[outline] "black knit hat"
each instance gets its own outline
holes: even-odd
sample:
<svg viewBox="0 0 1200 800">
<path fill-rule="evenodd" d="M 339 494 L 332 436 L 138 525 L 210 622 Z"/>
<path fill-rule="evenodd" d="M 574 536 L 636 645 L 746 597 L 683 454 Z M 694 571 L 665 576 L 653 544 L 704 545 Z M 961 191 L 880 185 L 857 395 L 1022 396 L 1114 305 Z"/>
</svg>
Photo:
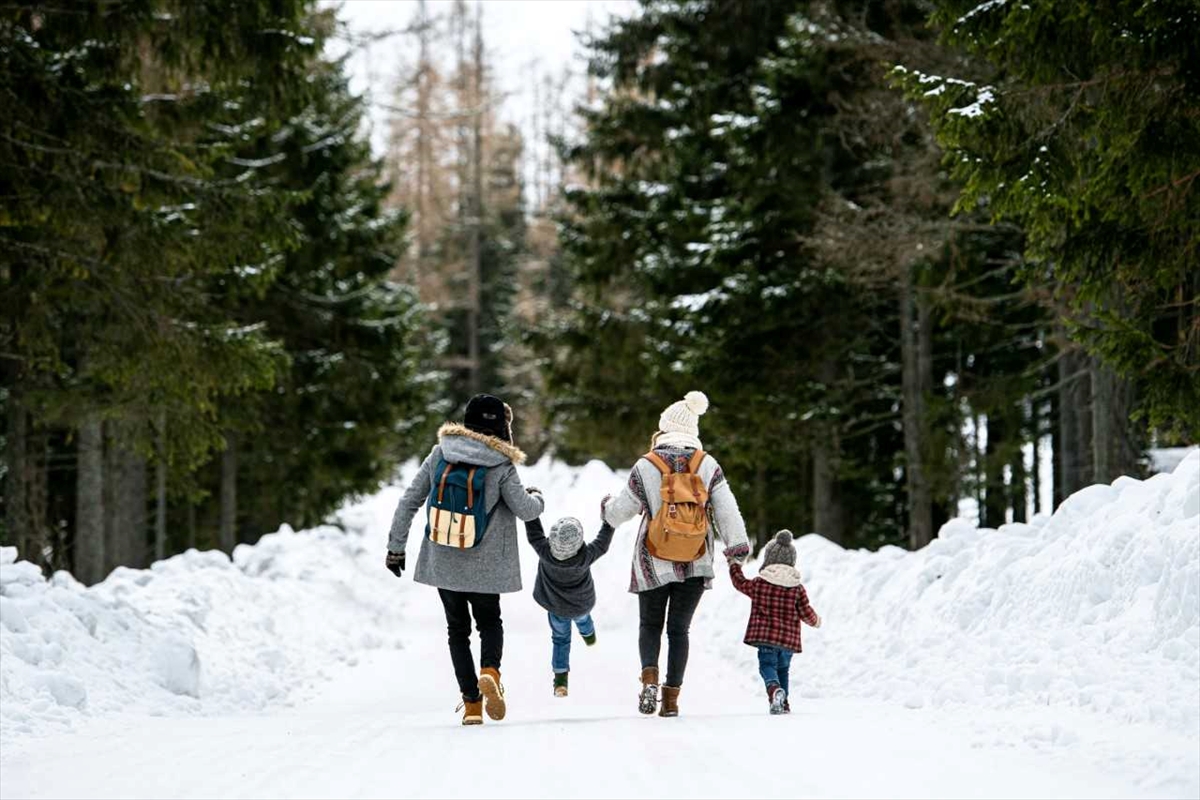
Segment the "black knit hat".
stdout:
<svg viewBox="0 0 1200 800">
<path fill-rule="evenodd" d="M 510 424 L 510 411 L 507 405 L 497 397 L 485 394 L 475 395 L 468 403 L 465 412 L 464 424 L 467 428 L 478 433 L 495 437 L 507 442 L 511 442 Z"/>
</svg>

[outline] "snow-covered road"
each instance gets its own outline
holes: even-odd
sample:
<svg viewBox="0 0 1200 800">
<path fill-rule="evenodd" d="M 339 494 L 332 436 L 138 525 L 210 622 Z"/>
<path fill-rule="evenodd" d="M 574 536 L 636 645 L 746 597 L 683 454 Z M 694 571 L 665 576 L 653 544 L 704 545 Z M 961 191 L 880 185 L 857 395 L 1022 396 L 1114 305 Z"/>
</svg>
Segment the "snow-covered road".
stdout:
<svg viewBox="0 0 1200 800">
<path fill-rule="evenodd" d="M 570 698 L 551 697 L 546 621 L 526 595 L 506 597 L 507 634 L 504 678 L 511 707 L 507 720 L 467 729 L 456 724 L 454 683 L 445 649 L 440 606 L 433 590 L 411 584 L 406 577 L 397 591 L 405 622 L 405 649 L 381 651 L 353 667 L 341 667 L 321 696 L 303 706 L 255 716 L 161 718 L 117 717 L 85 723 L 79 731 L 26 742 L 5 756 L 0 796 L 9 797 L 490 797 L 1092 797 L 1171 796 L 1096 770 L 1076 749 L 1039 751 L 1022 735 L 1004 734 L 1029 724 L 1017 716 L 974 711 L 916 710 L 874 702 L 797 698 L 791 717 L 770 717 L 752 682 L 704 644 L 706 631 L 699 624 L 678 720 L 643 717 L 636 713 L 636 613 L 632 598 L 619 618 L 598 618 L 599 643 L 590 649 L 575 639 Z M 794 681 L 803 686 L 803 656 L 797 657 Z"/>
</svg>

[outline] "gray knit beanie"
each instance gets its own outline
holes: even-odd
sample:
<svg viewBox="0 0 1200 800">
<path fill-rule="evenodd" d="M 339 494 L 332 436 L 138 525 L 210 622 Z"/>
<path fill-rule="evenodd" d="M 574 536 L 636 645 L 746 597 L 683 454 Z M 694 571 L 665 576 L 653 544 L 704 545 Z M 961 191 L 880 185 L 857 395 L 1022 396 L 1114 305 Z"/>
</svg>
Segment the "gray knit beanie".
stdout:
<svg viewBox="0 0 1200 800">
<path fill-rule="evenodd" d="M 778 532 L 773 539 L 764 547 L 762 566 L 765 567 L 774 564 L 785 564 L 794 568 L 797 556 L 796 550 L 792 542 L 792 532 L 785 529 Z"/>
<path fill-rule="evenodd" d="M 563 561 L 572 558 L 584 545 L 584 534 L 582 524 L 578 519 L 571 517 L 560 518 L 552 527 L 548 537 L 552 555 L 558 560 Z"/>
</svg>

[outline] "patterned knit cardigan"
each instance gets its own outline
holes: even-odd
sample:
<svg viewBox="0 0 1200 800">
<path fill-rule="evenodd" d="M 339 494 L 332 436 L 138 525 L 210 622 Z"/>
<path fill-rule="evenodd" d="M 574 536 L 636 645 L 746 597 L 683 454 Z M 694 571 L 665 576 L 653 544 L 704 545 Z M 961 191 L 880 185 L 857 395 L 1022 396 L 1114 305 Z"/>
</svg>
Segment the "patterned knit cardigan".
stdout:
<svg viewBox="0 0 1200 800">
<path fill-rule="evenodd" d="M 661 505 L 661 472 L 643 456 L 631 469 L 628 482 L 623 491 L 605 506 L 604 519 L 615 528 L 641 513 L 641 520 L 635 545 L 629 592 L 638 593 L 695 577 L 705 578 L 705 588 L 710 588 L 714 572 L 714 543 L 717 538 L 724 544 L 726 556 L 741 558 L 749 554 L 750 548 L 744 523 L 735 498 L 716 459 L 707 452 L 697 472 L 709 490 L 710 525 L 705 553 L 695 561 L 684 564 L 657 559 L 649 553 L 646 543 L 649 522 Z M 655 452 L 676 472 L 684 472 L 694 449 L 666 446 L 655 448 Z"/>
</svg>

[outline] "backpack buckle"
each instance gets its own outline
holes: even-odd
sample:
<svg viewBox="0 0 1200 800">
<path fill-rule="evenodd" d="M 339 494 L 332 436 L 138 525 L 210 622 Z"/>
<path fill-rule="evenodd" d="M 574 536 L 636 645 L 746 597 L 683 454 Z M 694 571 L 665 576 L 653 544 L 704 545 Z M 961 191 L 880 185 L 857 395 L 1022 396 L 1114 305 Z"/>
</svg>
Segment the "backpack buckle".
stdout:
<svg viewBox="0 0 1200 800">
<path fill-rule="evenodd" d="M 672 503 L 668 505 L 668 512 L 669 516 L 673 517 L 677 517 L 677 508 L 676 504 Z"/>
</svg>

